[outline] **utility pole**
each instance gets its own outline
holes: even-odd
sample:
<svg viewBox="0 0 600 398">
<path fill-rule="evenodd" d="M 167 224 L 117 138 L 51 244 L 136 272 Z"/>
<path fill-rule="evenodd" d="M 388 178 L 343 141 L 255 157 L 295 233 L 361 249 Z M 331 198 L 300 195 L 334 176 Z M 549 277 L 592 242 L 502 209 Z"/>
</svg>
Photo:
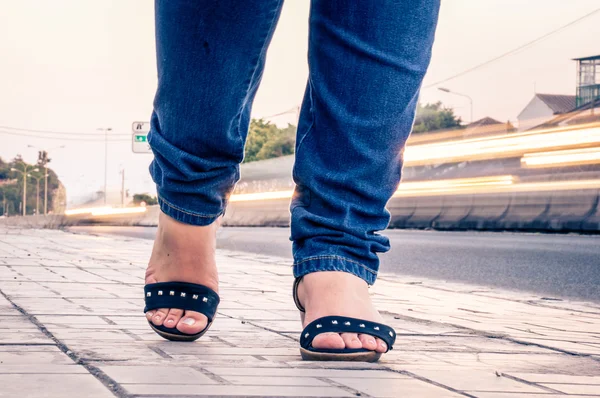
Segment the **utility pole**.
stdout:
<svg viewBox="0 0 600 398">
<path fill-rule="evenodd" d="M 122 169 L 121 172 L 122 176 L 121 197 L 121 203 L 122 207 L 125 207 L 125 169 Z"/>
<path fill-rule="evenodd" d="M 30 174 L 29 176 L 32 178 L 36 180 L 37 187 L 36 204 L 36 215 L 39 215 L 39 209 L 40 189 L 40 181 L 43 176 L 35 176 Z"/>
<path fill-rule="evenodd" d="M 107 163 L 108 142 L 108 132 L 113 130 L 110 127 L 108 128 L 99 128 L 96 130 L 103 131 L 104 131 L 105 143 L 105 165 L 104 186 L 104 205 L 108 204 L 107 203 L 107 167 L 108 161 Z"/>
<path fill-rule="evenodd" d="M 49 150 L 43 150 L 33 146 L 34 145 L 28 145 L 28 147 L 33 148 L 38 150 L 38 164 L 44 167 L 44 215 L 48 214 L 47 213 L 48 191 L 48 176 L 49 178 L 47 164 L 52 160 L 48 158 L 48 152 L 57 149 L 61 149 L 65 148 L 65 144 L 60 146 L 52 148 Z"/>
<path fill-rule="evenodd" d="M 22 213 L 24 217 L 26 214 L 26 199 L 27 179 L 27 175 L 28 177 L 27 171 L 29 167 L 27 164 L 23 163 L 23 170 L 20 170 L 13 167 L 9 170 L 21 173 L 23 176 L 23 194 Z M 39 170 L 40 169 L 36 168 L 32 170 L 38 172 Z"/>
</svg>

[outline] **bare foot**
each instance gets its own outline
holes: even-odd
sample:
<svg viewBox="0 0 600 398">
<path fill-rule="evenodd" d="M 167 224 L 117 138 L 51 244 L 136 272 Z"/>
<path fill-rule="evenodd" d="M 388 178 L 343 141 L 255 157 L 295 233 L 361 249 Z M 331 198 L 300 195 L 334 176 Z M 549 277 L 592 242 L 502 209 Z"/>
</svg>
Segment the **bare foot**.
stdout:
<svg viewBox="0 0 600 398">
<path fill-rule="evenodd" d="M 205 285 L 218 293 L 218 275 L 215 258 L 216 244 L 216 232 L 220 223 L 220 219 L 208 226 L 201 227 L 180 223 L 161 212 L 159 216 L 159 225 L 152 253 L 146 273 L 145 280 L 146 284 L 161 282 L 187 282 Z M 184 334 L 197 334 L 207 326 L 208 318 L 201 313 L 173 308 L 162 308 L 146 312 L 146 318 L 156 326 L 164 325 L 169 328 L 175 328 Z"/>
<path fill-rule="evenodd" d="M 306 310 L 302 317 L 303 328 L 315 320 L 322 317 L 335 315 L 362 319 L 379 323 L 383 323 L 383 319 L 373 305 L 368 290 L 368 286 L 366 282 L 350 273 L 334 271 L 310 273 L 303 278 L 298 287 L 298 298 Z M 314 338 L 312 344 L 313 348 L 330 349 L 341 349 L 348 348 L 352 349 L 363 348 L 383 353 L 387 351 L 387 344 L 379 339 L 367 334 L 345 333 L 321 333 Z"/>
</svg>

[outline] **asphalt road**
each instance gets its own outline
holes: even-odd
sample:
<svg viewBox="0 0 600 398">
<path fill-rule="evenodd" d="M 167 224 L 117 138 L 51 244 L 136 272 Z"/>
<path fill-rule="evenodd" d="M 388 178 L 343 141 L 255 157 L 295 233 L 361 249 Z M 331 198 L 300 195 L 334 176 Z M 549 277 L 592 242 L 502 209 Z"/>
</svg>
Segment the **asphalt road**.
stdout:
<svg viewBox="0 0 600 398">
<path fill-rule="evenodd" d="M 451 232 L 404 230 L 389 230 L 385 233 L 391 238 L 392 250 L 381 257 L 381 270 L 386 272 L 451 281 L 459 281 L 474 284 L 535 293 L 550 298 L 573 298 L 600 302 L 600 236 L 499 233 L 475 232 Z M 286 228 L 222 228 L 218 236 L 218 247 L 228 249 L 291 258 L 291 244 L 288 239 L 289 233 Z M 118 235 L 150 239 L 154 238 L 156 228 L 146 227 L 120 227 L 93 226 L 70 228 L 75 232 Z"/>
</svg>

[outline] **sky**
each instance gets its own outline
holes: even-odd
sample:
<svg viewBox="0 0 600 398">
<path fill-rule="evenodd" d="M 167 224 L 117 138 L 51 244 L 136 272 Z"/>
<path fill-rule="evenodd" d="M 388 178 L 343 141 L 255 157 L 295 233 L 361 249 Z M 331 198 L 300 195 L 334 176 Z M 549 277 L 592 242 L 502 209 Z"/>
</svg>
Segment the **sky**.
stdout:
<svg viewBox="0 0 600 398">
<path fill-rule="evenodd" d="M 129 136 L 132 122 L 149 120 L 156 83 L 156 67 L 154 49 L 153 2 L 149 0 L 19 0 L 0 0 L 0 125 L 15 128 L 69 132 L 74 135 L 46 135 L 53 138 L 28 137 L 26 132 L 0 127 L 0 157 L 8 161 L 20 153 L 28 162 L 36 162 L 37 148 L 50 149 L 51 165 L 66 186 L 70 204 L 76 204 L 103 187 L 105 164 L 103 134 L 98 128 L 112 127 L 107 156 L 107 175 L 110 197 L 118 198 L 121 181 L 120 170 L 125 169 L 126 187 L 132 193 L 155 192 L 147 170 L 152 155 L 132 154 Z M 459 78 L 422 90 L 421 102 L 441 102 L 450 107 L 466 122 L 470 121 L 469 102 L 466 98 L 438 91 L 438 86 L 473 97 L 474 119 L 489 116 L 501 121 L 513 120 L 536 93 L 575 94 L 576 64 L 571 58 L 600 54 L 600 13 L 585 20 L 513 55 Z M 558 28 L 600 7 L 598 0 L 443 0 L 431 65 L 424 82 L 425 87 L 497 56 Z M 301 101 L 308 71 L 306 61 L 309 0 L 287 0 L 269 51 L 263 80 L 253 107 L 253 117 L 268 117 L 297 107 Z M 296 114 L 292 112 L 272 119 L 277 124 L 295 123 Z M 12 136 L 1 131 L 12 131 Z"/>
</svg>

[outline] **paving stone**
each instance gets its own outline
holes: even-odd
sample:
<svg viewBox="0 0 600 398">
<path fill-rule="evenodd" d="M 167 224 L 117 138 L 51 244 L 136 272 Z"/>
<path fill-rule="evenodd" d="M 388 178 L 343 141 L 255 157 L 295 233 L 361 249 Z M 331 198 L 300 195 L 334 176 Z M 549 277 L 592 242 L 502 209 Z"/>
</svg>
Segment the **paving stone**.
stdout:
<svg viewBox="0 0 600 398">
<path fill-rule="evenodd" d="M 0 374 L 54 374 L 58 373 L 69 374 L 88 374 L 88 371 L 83 366 L 77 365 L 72 362 L 70 365 L 48 364 L 40 364 L 36 363 L 32 364 L 6 364 L 3 360 L 0 366 Z M 3 354 L 1 358 L 5 358 Z"/>
<path fill-rule="evenodd" d="M 339 388 L 333 387 L 278 386 L 252 386 L 230 385 L 209 385 L 205 386 L 183 385 L 147 385 L 125 384 L 123 386 L 130 394 L 141 395 L 178 396 L 184 395 L 187 396 L 240 396 L 247 397 L 251 396 L 262 397 L 355 397 L 356 395 Z"/>
<path fill-rule="evenodd" d="M 103 398 L 114 398 L 113 394 L 93 376 L 89 374 L 0 374 L 0 385 L 2 385 L 0 392 L 0 397 L 34 397 L 55 398 L 76 397 Z"/>
<path fill-rule="evenodd" d="M 259 377 L 249 376 L 224 376 L 223 379 L 235 385 L 249 385 L 272 386 L 290 386 L 323 387 L 331 386 L 332 385 L 313 377 L 267 377 L 263 376 Z"/>
<path fill-rule="evenodd" d="M 429 397 L 433 398 L 440 397 L 461 397 L 461 395 L 445 389 L 422 381 L 408 378 L 391 379 L 375 379 L 369 378 L 365 379 L 345 378 L 332 378 L 333 381 L 349 387 L 363 393 L 378 397 L 421 397 L 425 398 Z"/>
<path fill-rule="evenodd" d="M 198 385 L 216 384 L 216 382 L 200 372 L 189 367 L 173 366 L 101 366 L 100 369 L 113 379 L 119 383 L 126 384 L 187 384 Z"/>
<path fill-rule="evenodd" d="M 449 370 L 442 372 L 438 372 L 434 370 L 425 370 L 414 372 L 417 375 L 455 389 L 463 391 L 467 390 L 474 391 L 498 391 L 509 392 L 532 393 L 541 393 L 546 391 L 540 388 L 523 383 L 504 377 L 498 376 L 496 372 L 477 370 L 465 369 L 461 371 L 453 370 Z"/>
<path fill-rule="evenodd" d="M 593 395 L 600 396 L 600 385 L 576 384 L 556 384 L 540 384 L 552 389 L 568 394 Z"/>
<path fill-rule="evenodd" d="M 516 373 L 510 372 L 509 375 L 515 377 L 535 383 L 554 383 L 577 384 L 583 384 L 600 385 L 600 373 L 596 376 L 588 376 L 573 374 L 556 374 L 548 373 L 544 374 L 524 373 Z"/>
<path fill-rule="evenodd" d="M 554 394 L 550 393 L 546 394 L 525 394 L 517 393 L 495 392 L 475 392 L 467 391 L 467 393 L 471 394 L 479 398 L 569 398 L 576 397 L 574 398 L 593 397 L 589 395 L 574 395 Z"/>
</svg>

